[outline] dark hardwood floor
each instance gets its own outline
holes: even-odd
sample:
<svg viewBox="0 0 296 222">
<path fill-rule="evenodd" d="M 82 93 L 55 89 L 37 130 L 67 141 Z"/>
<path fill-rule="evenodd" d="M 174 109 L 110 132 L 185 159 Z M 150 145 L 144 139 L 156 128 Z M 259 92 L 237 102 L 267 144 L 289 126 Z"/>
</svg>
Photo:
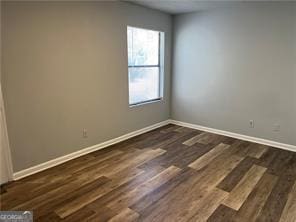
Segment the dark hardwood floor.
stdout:
<svg viewBox="0 0 296 222">
<path fill-rule="evenodd" d="M 32 210 L 34 214 L 34 221 L 80 221 L 149 221 L 169 222 L 178 221 L 242 222 L 246 221 L 283 222 L 296 222 L 296 153 L 191 129 L 172 125 L 168 125 L 96 152 L 84 156 L 39 173 L 11 183 L 2 187 L 1 196 L 1 210 Z"/>
</svg>

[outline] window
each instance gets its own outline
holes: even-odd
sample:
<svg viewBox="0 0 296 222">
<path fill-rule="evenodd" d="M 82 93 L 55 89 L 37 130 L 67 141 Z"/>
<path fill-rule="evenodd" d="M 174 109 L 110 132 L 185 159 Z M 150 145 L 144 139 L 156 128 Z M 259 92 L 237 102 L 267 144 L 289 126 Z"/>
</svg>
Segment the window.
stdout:
<svg viewBox="0 0 296 222">
<path fill-rule="evenodd" d="M 131 27 L 127 27 L 128 47 L 128 64 L 129 86 L 129 104 L 134 105 L 159 100 L 162 98 L 162 54 L 161 50 L 162 46 L 163 33 L 156 31 L 149 30 Z"/>
</svg>

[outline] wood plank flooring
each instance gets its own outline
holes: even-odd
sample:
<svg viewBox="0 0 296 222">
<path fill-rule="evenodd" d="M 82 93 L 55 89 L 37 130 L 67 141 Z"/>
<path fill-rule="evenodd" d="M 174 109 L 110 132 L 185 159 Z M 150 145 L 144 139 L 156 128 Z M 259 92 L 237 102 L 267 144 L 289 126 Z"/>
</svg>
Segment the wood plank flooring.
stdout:
<svg viewBox="0 0 296 222">
<path fill-rule="evenodd" d="M 255 221 L 278 222 L 296 222 L 296 153 L 200 131 L 173 125 L 168 125 L 141 135 L 99 151 L 94 152 L 63 164 L 1 187 L 1 210 L 32 210 L 34 214 L 34 221 L 80 221 L 118 221 L 122 222 L 135 221 L 183 222 L 187 221 L 234 222 Z"/>
</svg>

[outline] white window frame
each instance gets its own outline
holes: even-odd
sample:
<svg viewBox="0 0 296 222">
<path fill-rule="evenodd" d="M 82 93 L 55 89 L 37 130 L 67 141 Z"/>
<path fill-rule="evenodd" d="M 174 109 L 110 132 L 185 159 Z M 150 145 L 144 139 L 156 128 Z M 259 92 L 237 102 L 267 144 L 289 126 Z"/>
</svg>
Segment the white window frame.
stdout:
<svg viewBox="0 0 296 222">
<path fill-rule="evenodd" d="M 129 62 L 128 65 L 128 75 L 129 73 L 129 68 L 141 68 L 158 67 L 159 73 L 159 91 L 158 93 L 159 97 L 154 99 L 142 101 L 135 103 L 131 103 L 129 102 L 130 94 L 128 93 L 128 102 L 130 107 L 131 107 L 148 104 L 150 103 L 159 102 L 163 100 L 164 77 L 164 45 L 165 33 L 161 31 L 150 29 L 139 27 L 131 26 L 127 26 L 127 31 L 128 29 L 128 28 L 132 28 L 141 29 L 149 31 L 154 31 L 158 32 L 159 35 L 158 40 L 159 44 L 158 45 L 158 64 L 154 65 L 129 65 Z M 129 79 L 128 81 L 128 90 L 129 92 Z M 127 54 L 128 52 L 128 44 L 127 46 Z M 128 43 L 128 38 L 127 40 L 127 45 Z"/>
</svg>

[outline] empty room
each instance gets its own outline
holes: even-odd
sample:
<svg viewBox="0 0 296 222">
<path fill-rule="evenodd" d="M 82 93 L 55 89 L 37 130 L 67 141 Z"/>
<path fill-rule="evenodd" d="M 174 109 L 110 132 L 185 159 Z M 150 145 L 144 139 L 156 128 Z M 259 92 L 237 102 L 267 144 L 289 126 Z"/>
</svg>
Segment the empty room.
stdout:
<svg viewBox="0 0 296 222">
<path fill-rule="evenodd" d="M 62 221 L 75 222 L 110 221 L 128 222 L 132 221 L 163 222 L 296 222 L 296 1 L 127 0 L 27 1 L 1 0 L 1 17 L 0 151 L 0 222 L 55 222 Z"/>
</svg>

